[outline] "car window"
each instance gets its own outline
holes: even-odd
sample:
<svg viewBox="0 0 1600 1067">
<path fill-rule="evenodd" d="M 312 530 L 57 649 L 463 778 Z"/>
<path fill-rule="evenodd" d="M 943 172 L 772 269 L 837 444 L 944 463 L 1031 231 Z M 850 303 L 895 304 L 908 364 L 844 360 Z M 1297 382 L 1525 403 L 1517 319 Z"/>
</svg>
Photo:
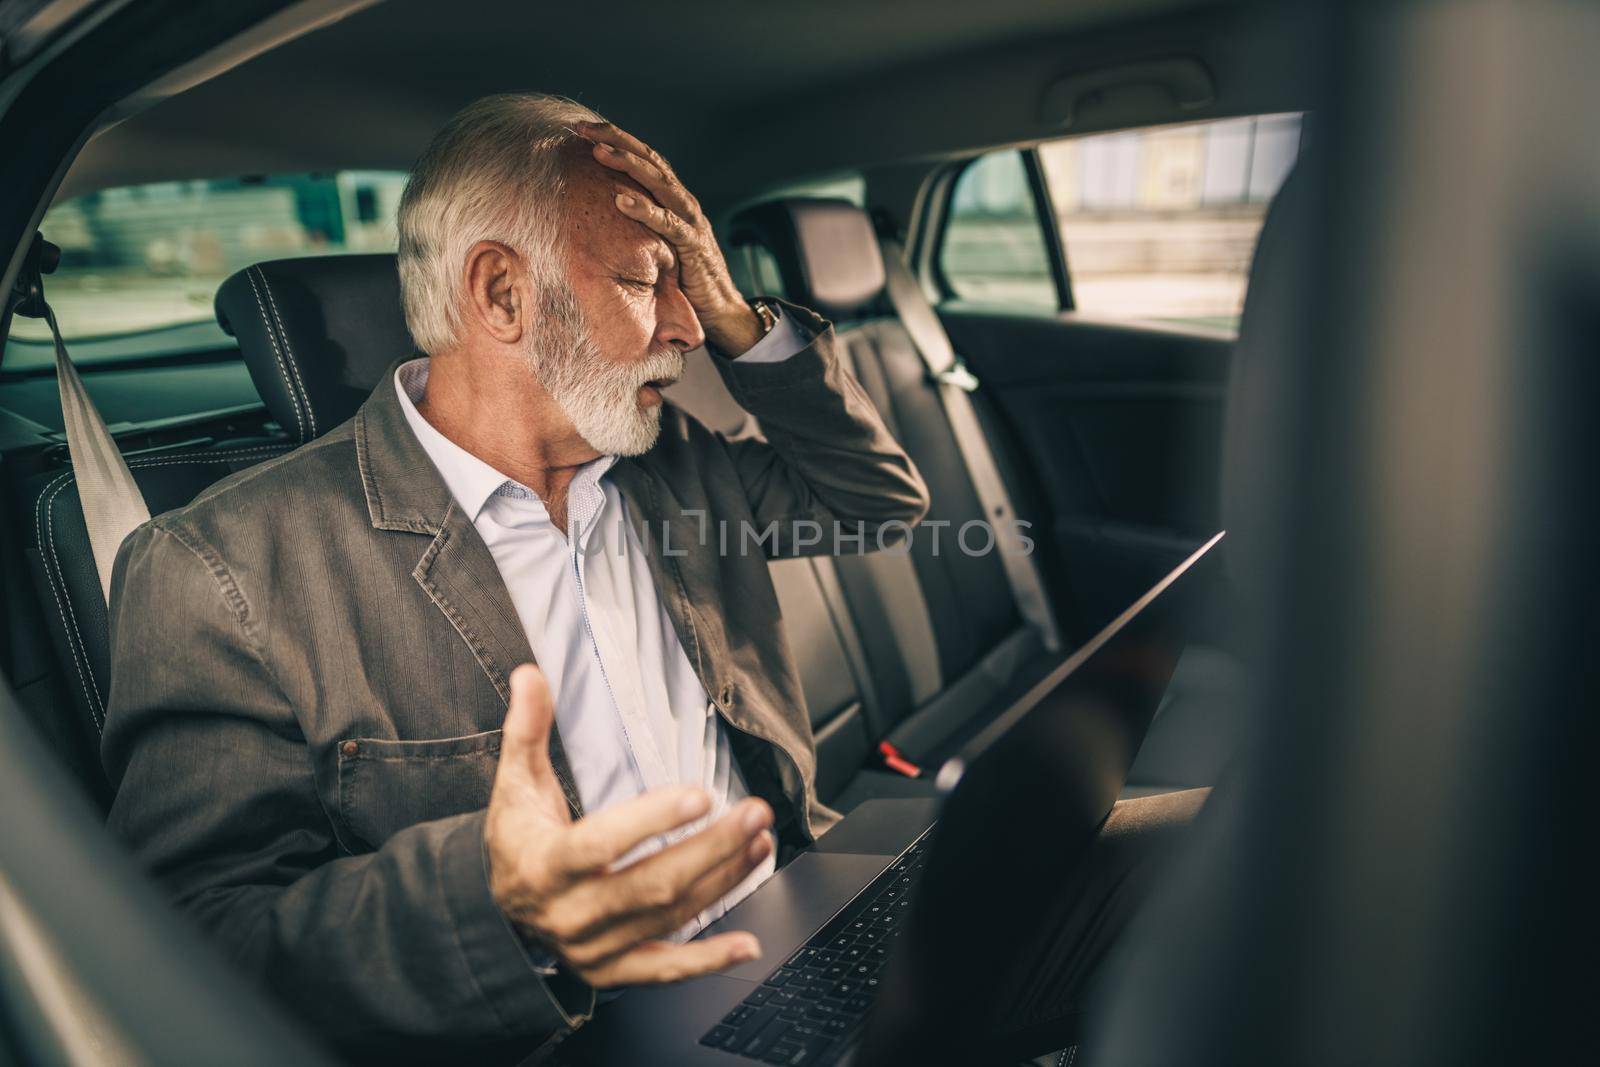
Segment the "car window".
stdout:
<svg viewBox="0 0 1600 1067">
<path fill-rule="evenodd" d="M 1267 207 L 1299 154 L 1302 124 L 1300 115 L 1271 115 L 1062 140 L 1039 146 L 1038 153 L 1063 244 L 1075 310 L 1103 318 L 1159 321 L 1236 331 L 1253 253 Z"/>
<path fill-rule="evenodd" d="M 130 355 L 145 354 L 163 330 L 182 335 L 213 319 L 212 301 L 219 284 L 233 272 L 261 260 L 302 255 L 395 250 L 395 213 L 406 176 L 401 172 L 346 171 L 334 173 L 168 182 L 102 190 L 57 204 L 47 211 L 40 228 L 45 237 L 62 248 L 60 266 L 44 280 L 46 292 L 66 340 L 103 339 L 96 349 L 116 348 L 121 337 Z M 47 339 L 48 331 L 42 320 L 17 318 L 12 335 L 22 341 Z M 40 348 L 39 357 L 48 360 L 47 346 L 22 345 L 19 350 Z M 7 370 L 15 369 L 8 351 Z"/>
<path fill-rule="evenodd" d="M 1009 150 L 977 158 L 963 170 L 954 187 L 939 252 L 938 266 L 948 290 L 959 298 L 987 302 L 1055 308 L 1059 306 L 1059 294 L 1050 266 L 1044 231 L 1021 151 Z"/>
<path fill-rule="evenodd" d="M 1267 207 L 1300 153 L 1302 115 L 1277 114 L 1062 139 L 1040 144 L 1035 151 L 1055 224 L 1050 228 L 1063 252 L 1074 310 L 1094 317 L 1236 331 L 1254 250 Z M 1008 149 L 978 158 L 958 178 L 939 258 L 950 295 L 1025 305 L 1053 304 L 1056 298 L 1046 248 L 1022 151 Z"/>
</svg>

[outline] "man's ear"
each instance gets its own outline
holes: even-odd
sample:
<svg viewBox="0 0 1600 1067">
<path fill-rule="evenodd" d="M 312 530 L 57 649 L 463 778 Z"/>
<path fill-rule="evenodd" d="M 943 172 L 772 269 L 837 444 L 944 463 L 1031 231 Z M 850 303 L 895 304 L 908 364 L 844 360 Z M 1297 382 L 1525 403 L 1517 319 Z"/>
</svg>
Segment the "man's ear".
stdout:
<svg viewBox="0 0 1600 1067">
<path fill-rule="evenodd" d="M 477 242 L 468 252 L 465 264 L 466 314 L 495 339 L 504 344 L 518 344 L 528 325 L 529 308 L 524 304 L 527 291 L 523 259 L 512 248 L 500 242 L 485 240 Z"/>
</svg>

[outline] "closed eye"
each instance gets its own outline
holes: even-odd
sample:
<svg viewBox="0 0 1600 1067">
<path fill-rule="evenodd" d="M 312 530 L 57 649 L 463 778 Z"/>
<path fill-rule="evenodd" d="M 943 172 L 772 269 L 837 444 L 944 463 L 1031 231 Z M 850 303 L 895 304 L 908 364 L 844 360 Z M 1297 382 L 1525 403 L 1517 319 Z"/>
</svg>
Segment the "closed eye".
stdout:
<svg viewBox="0 0 1600 1067">
<path fill-rule="evenodd" d="M 649 279 L 633 278 L 623 276 L 619 276 L 618 281 L 625 286 L 641 292 L 652 291 L 655 287 L 655 282 Z"/>
</svg>

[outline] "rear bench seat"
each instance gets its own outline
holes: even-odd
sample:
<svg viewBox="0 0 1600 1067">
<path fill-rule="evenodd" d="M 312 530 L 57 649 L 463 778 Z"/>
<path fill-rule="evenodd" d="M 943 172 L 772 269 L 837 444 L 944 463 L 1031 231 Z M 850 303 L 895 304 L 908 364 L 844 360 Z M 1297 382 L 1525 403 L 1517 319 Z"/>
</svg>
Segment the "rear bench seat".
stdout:
<svg viewBox="0 0 1600 1067">
<path fill-rule="evenodd" d="M 843 353 L 892 432 L 910 454 L 930 488 L 932 505 L 909 555 L 876 554 L 842 557 L 834 564 L 874 684 L 869 716 L 872 736 L 886 738 L 916 763 L 934 763 L 1059 662 L 1020 613 L 998 553 L 972 556 L 956 549 L 954 533 L 965 523 L 986 517 L 936 390 L 906 329 L 887 306 L 882 255 L 867 213 L 841 200 L 788 199 L 763 203 L 736 216 L 730 231 L 733 262 L 765 264 L 759 287 L 811 307 L 835 322 Z M 861 777 L 841 795 L 845 807 L 867 796 L 923 786 L 893 781 L 884 771 Z M 751 245 L 762 249 L 758 259 L 750 256 Z"/>
<path fill-rule="evenodd" d="M 911 554 L 779 561 L 773 574 L 819 750 L 818 791 L 824 801 L 846 811 L 870 796 L 926 794 L 932 784 L 875 768 L 877 743 L 886 737 L 913 759 L 931 762 L 1049 668 L 1051 658 L 1018 613 L 998 559 L 933 550 L 931 538 L 918 538 Z M 230 278 L 217 293 L 218 319 L 236 336 L 256 387 L 292 445 L 307 442 L 351 416 L 393 361 L 412 348 L 400 312 L 393 256 L 360 255 L 285 260 L 257 265 Z M 934 500 L 930 518 L 959 524 L 983 515 L 932 387 L 903 329 L 893 317 L 870 316 L 883 281 L 875 243 L 863 214 L 854 245 L 843 258 L 826 259 L 838 246 L 812 244 L 811 259 L 842 267 L 838 276 L 801 269 L 799 257 L 809 234 L 802 219 L 788 248 L 790 295 L 849 325 L 840 331 L 845 356 L 931 485 Z M 30 501 L 38 514 L 31 563 L 75 698 L 90 766 L 99 767 L 96 752 L 109 670 L 105 615 L 70 472 L 35 487 Z M 178 507 L 226 473 L 282 451 L 287 444 L 257 441 L 135 461 L 133 470 L 154 512 Z M 714 427 L 732 433 L 759 432 L 752 419 L 735 404 L 702 350 L 671 398 Z"/>
<path fill-rule="evenodd" d="M 763 202 L 736 215 L 729 230 L 730 262 L 746 292 L 785 296 L 834 320 L 844 354 L 891 431 L 912 457 L 930 488 L 932 503 L 924 524 L 947 521 L 941 544 L 930 536 L 917 536 L 909 558 L 881 554 L 840 558 L 834 565 L 864 650 L 873 696 L 864 703 L 871 736 L 886 738 L 915 762 L 933 765 L 1017 698 L 1058 662 L 1020 612 L 998 555 L 974 556 L 953 550 L 951 532 L 985 515 L 938 394 L 910 335 L 887 301 L 881 250 L 867 212 L 843 200 L 795 198 Z M 1213 783 L 1231 755 L 1243 682 L 1237 660 L 1215 649 L 1195 648 L 1186 653 L 1129 778 L 1128 796 Z M 880 770 L 860 773 L 836 800 L 845 809 L 870 796 L 921 791 L 927 782 L 892 778 Z M 693 411 L 704 403 L 708 417 L 725 417 L 732 398 L 701 399 L 707 392 L 725 392 L 710 370 L 693 379 L 696 395 L 673 399 Z M 1000 439 L 990 441 L 1020 515 L 1028 515 L 1027 494 Z M 981 393 L 973 398 L 983 415 Z"/>
<path fill-rule="evenodd" d="M 848 808 L 868 796 L 928 793 L 932 783 L 871 769 L 877 744 L 887 736 L 914 758 L 929 754 L 998 708 L 1005 694 L 1041 673 L 1048 665 L 1036 637 L 1020 623 L 997 557 L 955 560 L 948 551 L 934 557 L 931 542 L 907 556 L 890 555 L 781 561 L 772 565 L 791 648 L 796 656 L 819 751 L 818 789 L 823 801 Z M 232 277 L 218 290 L 218 317 L 236 338 L 269 412 L 299 440 L 308 440 L 350 417 L 390 364 L 411 348 L 404 337 L 393 256 L 340 256 L 266 262 Z M 754 432 L 753 420 L 735 404 L 702 351 L 671 399 L 719 430 Z M 935 516 L 959 522 L 982 515 L 969 484 L 935 478 Z M 939 425 L 900 427 L 916 441 L 943 432 L 945 455 L 912 454 L 922 468 L 960 466 L 941 416 Z M 860 331 L 845 334 L 850 352 L 869 353 Z M 918 378 L 903 389 L 924 389 Z"/>
</svg>

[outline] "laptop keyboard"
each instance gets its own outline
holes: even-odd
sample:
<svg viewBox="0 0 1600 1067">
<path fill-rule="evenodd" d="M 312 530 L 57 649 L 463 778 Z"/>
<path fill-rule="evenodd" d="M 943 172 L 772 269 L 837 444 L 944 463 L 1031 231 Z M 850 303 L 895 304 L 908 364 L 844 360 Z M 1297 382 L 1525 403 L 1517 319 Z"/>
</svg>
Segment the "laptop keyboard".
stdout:
<svg viewBox="0 0 1600 1067">
<path fill-rule="evenodd" d="M 766 1063 L 805 1067 L 832 1064 L 852 1046 L 878 991 L 882 969 L 910 906 L 912 891 L 924 863 L 926 833 L 701 1039 L 699 1043 Z"/>
</svg>

